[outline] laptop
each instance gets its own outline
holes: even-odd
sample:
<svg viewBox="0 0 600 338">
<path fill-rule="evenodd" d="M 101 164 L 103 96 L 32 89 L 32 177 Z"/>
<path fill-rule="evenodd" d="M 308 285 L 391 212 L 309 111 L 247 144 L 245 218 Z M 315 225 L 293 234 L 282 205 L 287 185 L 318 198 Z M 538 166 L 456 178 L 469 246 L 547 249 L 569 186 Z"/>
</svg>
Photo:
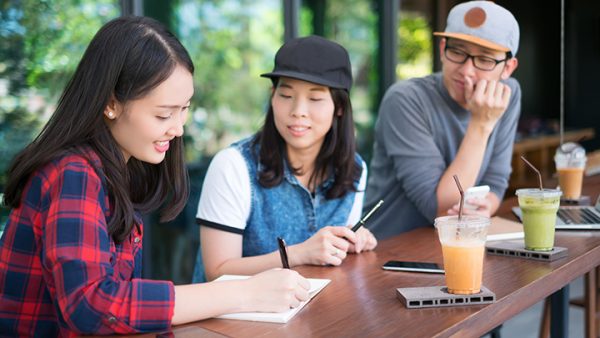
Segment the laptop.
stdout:
<svg viewBox="0 0 600 338">
<path fill-rule="evenodd" d="M 595 206 L 560 206 L 557 215 L 555 230 L 600 230 L 600 195 L 596 202 Z M 522 216 L 521 209 L 517 206 L 512 208 L 513 213 L 522 221 Z"/>
</svg>

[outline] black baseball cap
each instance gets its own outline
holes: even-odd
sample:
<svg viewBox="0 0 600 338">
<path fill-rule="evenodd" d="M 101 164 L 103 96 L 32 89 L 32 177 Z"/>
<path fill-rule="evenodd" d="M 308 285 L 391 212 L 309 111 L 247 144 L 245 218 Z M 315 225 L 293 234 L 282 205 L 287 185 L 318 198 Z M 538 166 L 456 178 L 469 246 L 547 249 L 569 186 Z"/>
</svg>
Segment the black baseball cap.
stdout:
<svg viewBox="0 0 600 338">
<path fill-rule="evenodd" d="M 261 74 L 261 77 L 271 78 L 288 77 L 306 81 L 330 87 L 344 89 L 348 92 L 352 85 L 352 76 L 350 60 L 347 50 L 337 43 L 318 36 L 311 35 L 306 37 L 295 38 L 285 43 L 277 52 L 275 56 L 275 65 L 273 71 L 269 73 Z"/>
</svg>

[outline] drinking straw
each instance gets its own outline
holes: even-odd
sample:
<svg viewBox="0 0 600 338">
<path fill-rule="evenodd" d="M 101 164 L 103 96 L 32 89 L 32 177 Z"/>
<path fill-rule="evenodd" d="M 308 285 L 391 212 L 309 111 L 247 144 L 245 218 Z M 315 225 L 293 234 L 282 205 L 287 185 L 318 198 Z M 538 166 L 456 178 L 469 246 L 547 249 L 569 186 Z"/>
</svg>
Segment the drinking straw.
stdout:
<svg viewBox="0 0 600 338">
<path fill-rule="evenodd" d="M 464 201 L 464 192 L 460 183 L 457 175 L 453 175 L 453 177 L 457 185 L 458 189 L 460 193 L 460 200 L 459 207 L 458 220 L 461 221 L 462 217 Z"/>
<path fill-rule="evenodd" d="M 528 161 L 523 157 L 525 156 L 520 156 L 521 159 L 533 170 L 537 173 L 539 180 L 540 190 L 543 190 L 542 177 L 542 176 L 539 170 Z"/>
</svg>

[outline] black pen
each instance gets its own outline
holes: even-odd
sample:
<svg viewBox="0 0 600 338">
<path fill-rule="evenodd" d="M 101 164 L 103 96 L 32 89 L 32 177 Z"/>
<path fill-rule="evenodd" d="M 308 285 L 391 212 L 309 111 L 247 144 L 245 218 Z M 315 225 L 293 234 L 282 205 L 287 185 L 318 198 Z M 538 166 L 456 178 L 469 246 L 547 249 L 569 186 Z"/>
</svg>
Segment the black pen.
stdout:
<svg viewBox="0 0 600 338">
<path fill-rule="evenodd" d="M 280 255 L 283 268 L 287 269 L 291 268 L 289 266 L 287 253 L 285 241 L 280 237 L 277 237 L 278 242 L 279 250 Z"/>
<path fill-rule="evenodd" d="M 354 225 L 351 229 L 354 233 L 355 232 L 362 226 L 365 225 L 366 221 L 372 216 L 372 214 L 380 208 L 384 201 L 382 200 L 380 200 L 367 214 Z"/>
</svg>

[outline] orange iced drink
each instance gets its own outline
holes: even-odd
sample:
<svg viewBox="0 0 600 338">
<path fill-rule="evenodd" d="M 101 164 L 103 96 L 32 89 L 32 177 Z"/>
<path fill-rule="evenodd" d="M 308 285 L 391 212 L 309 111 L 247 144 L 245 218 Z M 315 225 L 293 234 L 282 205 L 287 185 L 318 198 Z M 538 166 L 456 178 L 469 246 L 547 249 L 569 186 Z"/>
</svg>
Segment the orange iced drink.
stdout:
<svg viewBox="0 0 600 338">
<path fill-rule="evenodd" d="M 559 185 L 562 192 L 562 198 L 569 200 L 580 200 L 582 185 L 584 169 L 586 164 L 587 158 L 585 149 L 580 144 L 571 142 L 567 142 L 560 145 L 557 149 L 554 159 L 559 178 Z"/>
<path fill-rule="evenodd" d="M 435 223 L 442 249 L 446 281 L 446 285 L 449 293 L 458 294 L 474 294 L 480 292 L 482 282 L 483 262 L 485 243 L 490 222 L 489 217 L 471 215 L 469 216 L 463 216 L 459 221 L 458 216 L 448 216 L 436 218 Z"/>
<path fill-rule="evenodd" d="M 580 198 L 581 194 L 583 177 L 584 168 L 569 167 L 567 168 L 558 168 L 559 184 L 561 189 L 563 193 L 563 198 L 572 200 L 576 200 Z"/>
<path fill-rule="evenodd" d="M 442 244 L 443 258 L 447 287 L 449 293 L 458 294 L 472 294 L 479 293 L 481 288 L 482 274 L 484 251 L 484 243 L 479 241 L 471 243 L 452 243 Z"/>
</svg>

